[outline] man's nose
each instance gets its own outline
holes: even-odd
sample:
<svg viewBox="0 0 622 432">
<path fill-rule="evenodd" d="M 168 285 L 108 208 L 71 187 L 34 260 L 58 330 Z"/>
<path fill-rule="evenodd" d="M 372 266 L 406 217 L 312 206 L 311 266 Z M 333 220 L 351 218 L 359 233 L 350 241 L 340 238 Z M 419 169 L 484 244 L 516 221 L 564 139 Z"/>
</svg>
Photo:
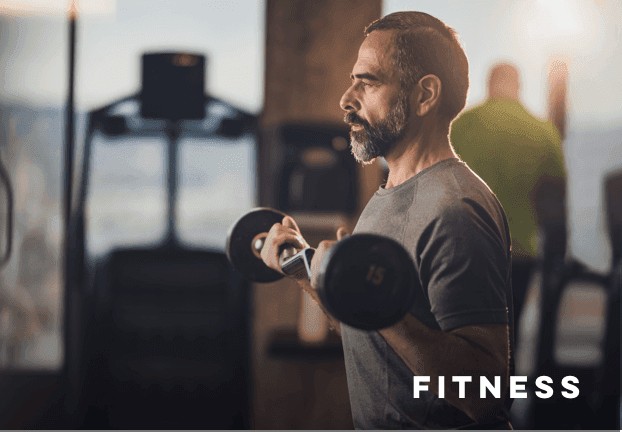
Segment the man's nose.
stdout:
<svg viewBox="0 0 622 432">
<path fill-rule="evenodd" d="M 346 91 L 343 95 L 340 101 L 340 107 L 345 111 L 359 111 L 360 107 L 357 100 L 354 96 L 353 87 L 355 86 L 351 85 Z"/>
</svg>

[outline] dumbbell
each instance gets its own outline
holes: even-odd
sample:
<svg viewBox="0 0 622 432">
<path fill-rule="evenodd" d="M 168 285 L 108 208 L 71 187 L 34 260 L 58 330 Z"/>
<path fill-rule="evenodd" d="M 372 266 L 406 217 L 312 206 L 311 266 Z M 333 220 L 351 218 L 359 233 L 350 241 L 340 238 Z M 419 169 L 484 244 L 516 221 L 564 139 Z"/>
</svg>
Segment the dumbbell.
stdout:
<svg viewBox="0 0 622 432">
<path fill-rule="evenodd" d="M 412 305 L 418 281 L 414 264 L 407 251 L 397 241 L 378 235 L 365 233 L 352 235 L 338 241 L 328 251 L 320 265 L 317 290 L 322 303 L 330 314 L 346 325 L 365 330 L 378 330 L 395 324 L 404 317 Z M 266 266 L 260 255 L 267 233 L 273 225 L 281 222 L 286 215 L 276 210 L 267 208 L 257 208 L 244 215 L 232 225 L 227 236 L 226 253 L 232 267 L 245 278 L 253 282 L 266 283 L 280 280 L 284 275 Z M 297 252 L 293 247 L 283 250 L 280 257 L 280 266 L 284 273 L 295 278 L 310 278 L 310 263 L 315 249 L 307 248 Z"/>
</svg>

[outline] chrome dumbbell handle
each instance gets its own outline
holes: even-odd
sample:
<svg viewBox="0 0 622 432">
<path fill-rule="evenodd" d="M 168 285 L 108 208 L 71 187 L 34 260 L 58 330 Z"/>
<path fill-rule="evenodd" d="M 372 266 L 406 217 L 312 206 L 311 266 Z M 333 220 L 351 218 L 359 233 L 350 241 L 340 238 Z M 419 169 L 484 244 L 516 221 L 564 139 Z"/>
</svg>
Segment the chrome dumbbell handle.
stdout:
<svg viewBox="0 0 622 432">
<path fill-rule="evenodd" d="M 311 261 L 316 250 L 312 248 L 306 248 L 296 253 L 294 247 L 285 249 L 289 252 L 286 254 L 284 250 L 281 255 L 280 266 L 282 271 L 287 275 L 295 279 L 302 279 L 307 278 L 309 281 L 311 278 L 311 271 L 310 267 Z M 283 259 L 283 255 L 289 255 L 287 258 Z M 291 255 L 292 251 L 290 249 L 294 249 L 294 255 Z"/>
<path fill-rule="evenodd" d="M 310 270 L 310 265 L 315 249 L 311 248 L 306 248 L 299 251 L 291 245 L 285 245 L 279 256 L 279 265 L 283 273 L 295 279 L 301 279 L 306 278 L 310 280 L 311 271 Z M 261 251 L 264 245 L 267 232 L 263 235 L 257 236 L 253 242 L 252 246 L 257 257 L 260 257 Z"/>
</svg>

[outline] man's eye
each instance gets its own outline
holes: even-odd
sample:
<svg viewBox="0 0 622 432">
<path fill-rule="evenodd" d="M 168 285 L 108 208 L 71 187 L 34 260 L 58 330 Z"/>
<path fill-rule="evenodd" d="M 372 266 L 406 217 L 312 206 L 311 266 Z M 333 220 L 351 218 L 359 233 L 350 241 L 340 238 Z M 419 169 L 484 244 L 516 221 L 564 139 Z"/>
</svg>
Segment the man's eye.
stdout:
<svg viewBox="0 0 622 432">
<path fill-rule="evenodd" d="M 373 84 L 369 83 L 363 81 L 361 82 L 364 87 L 368 87 L 372 85 Z"/>
</svg>

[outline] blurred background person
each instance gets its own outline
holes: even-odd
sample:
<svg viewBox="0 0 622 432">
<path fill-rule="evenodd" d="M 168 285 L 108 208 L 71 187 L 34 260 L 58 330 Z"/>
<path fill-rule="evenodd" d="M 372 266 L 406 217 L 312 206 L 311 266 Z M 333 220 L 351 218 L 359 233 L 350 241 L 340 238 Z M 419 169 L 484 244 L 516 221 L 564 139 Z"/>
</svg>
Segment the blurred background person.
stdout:
<svg viewBox="0 0 622 432">
<path fill-rule="evenodd" d="M 519 317 L 531 272 L 534 266 L 538 250 L 537 232 L 538 228 L 538 218 L 536 212 L 536 198 L 540 185 L 554 183 L 565 183 L 565 171 L 561 147 L 560 134 L 551 122 L 536 118 L 520 102 L 520 77 L 517 67 L 508 63 L 499 63 L 490 70 L 488 78 L 488 98 L 484 103 L 466 111 L 453 122 L 450 137 L 456 152 L 489 186 L 499 199 L 507 215 L 512 239 L 512 283 L 515 300 L 515 316 Z"/>
</svg>

